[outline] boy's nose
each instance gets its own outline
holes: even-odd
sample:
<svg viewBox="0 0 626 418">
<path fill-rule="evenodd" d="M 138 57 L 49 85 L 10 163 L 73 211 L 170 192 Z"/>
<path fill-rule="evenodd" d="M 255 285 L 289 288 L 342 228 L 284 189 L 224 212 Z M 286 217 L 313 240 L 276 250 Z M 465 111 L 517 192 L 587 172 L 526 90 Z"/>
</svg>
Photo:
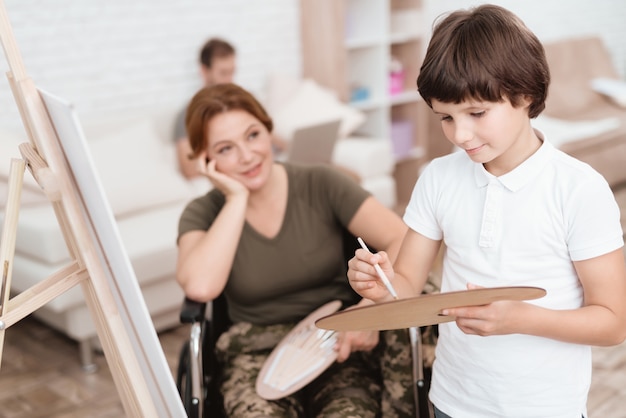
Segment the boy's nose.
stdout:
<svg viewBox="0 0 626 418">
<path fill-rule="evenodd" d="M 468 129 L 458 126 L 457 126 L 454 131 L 453 136 L 454 142 L 459 145 L 461 145 L 467 142 L 472 140 L 473 136 L 473 133 Z"/>
</svg>

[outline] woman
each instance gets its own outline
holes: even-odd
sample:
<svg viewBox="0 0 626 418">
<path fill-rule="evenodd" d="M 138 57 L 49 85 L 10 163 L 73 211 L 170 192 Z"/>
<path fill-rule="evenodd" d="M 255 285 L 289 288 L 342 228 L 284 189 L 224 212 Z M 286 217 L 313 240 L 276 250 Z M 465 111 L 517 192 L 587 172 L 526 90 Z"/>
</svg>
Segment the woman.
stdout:
<svg viewBox="0 0 626 418">
<path fill-rule="evenodd" d="M 323 165 L 303 166 L 274 162 L 271 140 L 272 121 L 264 109 L 250 93 L 232 83 L 203 88 L 193 98 L 187 110 L 186 126 L 193 154 L 189 157 L 203 162 L 200 172 L 209 178 L 215 187 L 207 194 L 192 201 L 182 214 L 179 226 L 177 280 L 189 298 L 199 301 L 211 301 L 224 291 L 234 325 L 218 340 L 218 350 L 225 363 L 222 390 L 226 412 L 231 416 L 303 416 L 305 409 L 310 416 L 376 416 L 380 409 L 380 377 L 369 352 L 377 346 L 379 337 L 377 332 L 352 332 L 339 334 L 336 346 L 338 361 L 318 378 L 296 394 L 276 401 L 265 401 L 255 393 L 255 380 L 264 361 L 284 335 L 300 320 L 325 303 L 339 298 L 346 306 L 354 303 L 355 294 L 347 282 L 342 243 L 344 229 L 395 258 L 406 228 L 400 218 L 380 203 L 351 179 L 331 167 Z M 372 303 L 362 299 L 357 305 Z"/>
</svg>

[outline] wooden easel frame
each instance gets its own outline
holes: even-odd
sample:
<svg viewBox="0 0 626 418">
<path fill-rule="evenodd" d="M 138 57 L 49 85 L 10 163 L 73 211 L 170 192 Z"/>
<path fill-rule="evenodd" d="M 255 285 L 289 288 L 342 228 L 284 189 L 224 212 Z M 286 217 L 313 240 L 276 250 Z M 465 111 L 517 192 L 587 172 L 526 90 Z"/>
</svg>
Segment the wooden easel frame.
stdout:
<svg viewBox="0 0 626 418">
<path fill-rule="evenodd" d="M 112 270 L 102 259 L 103 245 L 94 233 L 94 224 L 62 147 L 53 122 L 40 95 L 33 82 L 26 74 L 7 16 L 3 1 L 0 0 L 0 37 L 10 69 L 7 76 L 30 142 L 19 146 L 22 160 L 12 159 L 11 164 L 8 198 L 0 248 L 2 279 L 0 290 L 0 358 L 1 362 L 5 331 L 10 327 L 48 302 L 78 284 L 81 286 L 124 409 L 128 417 L 180 417 L 184 410 L 181 403 L 174 402 L 170 399 L 155 399 L 154 382 L 148 382 L 149 377 L 142 369 L 140 359 L 132 344 L 131 331 L 126 326 L 116 298 L 120 298 L 119 289 L 112 289 L 107 279 Z M 9 297 L 22 184 L 25 167 L 29 170 L 52 204 L 72 261 L 69 265 L 16 296 Z"/>
</svg>

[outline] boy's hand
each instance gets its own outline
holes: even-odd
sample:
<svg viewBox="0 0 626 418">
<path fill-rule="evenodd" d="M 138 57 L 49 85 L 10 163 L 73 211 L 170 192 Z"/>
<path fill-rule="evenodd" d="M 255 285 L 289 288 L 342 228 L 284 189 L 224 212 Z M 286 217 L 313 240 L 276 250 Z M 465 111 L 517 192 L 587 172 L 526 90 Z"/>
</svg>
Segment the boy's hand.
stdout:
<svg viewBox="0 0 626 418">
<path fill-rule="evenodd" d="M 394 272 L 386 252 L 383 251 L 373 254 L 363 249 L 357 249 L 353 258 L 349 260 L 348 265 L 349 269 L 347 275 L 351 286 L 361 296 L 376 302 L 381 302 L 387 300 L 391 300 L 392 296 L 376 272 L 374 265 L 378 263 L 389 279 L 393 283 Z"/>
<path fill-rule="evenodd" d="M 522 315 L 520 312 L 527 304 L 523 302 L 515 301 L 497 301 L 486 305 L 462 307 L 445 309 L 441 312 L 444 315 L 456 316 L 456 325 L 466 334 L 485 336 L 510 334 L 516 332 L 515 322 Z M 467 283 L 467 290 L 483 288 L 471 283 Z"/>
</svg>

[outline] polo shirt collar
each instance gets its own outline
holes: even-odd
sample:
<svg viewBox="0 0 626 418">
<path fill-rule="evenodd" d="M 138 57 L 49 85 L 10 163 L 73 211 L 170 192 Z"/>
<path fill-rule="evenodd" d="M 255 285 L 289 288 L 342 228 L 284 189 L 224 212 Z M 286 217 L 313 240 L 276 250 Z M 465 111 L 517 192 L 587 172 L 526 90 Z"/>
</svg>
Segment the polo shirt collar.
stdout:
<svg viewBox="0 0 626 418">
<path fill-rule="evenodd" d="M 492 179 L 496 179 L 505 187 L 513 192 L 518 191 L 531 181 L 550 161 L 555 151 L 554 146 L 545 140 L 545 135 L 536 129 L 534 130 L 542 141 L 542 144 L 538 150 L 526 160 L 510 172 L 498 177 L 494 176 L 485 169 L 483 165 L 478 163 L 474 164 L 474 175 L 477 188 L 486 187 Z"/>
</svg>

